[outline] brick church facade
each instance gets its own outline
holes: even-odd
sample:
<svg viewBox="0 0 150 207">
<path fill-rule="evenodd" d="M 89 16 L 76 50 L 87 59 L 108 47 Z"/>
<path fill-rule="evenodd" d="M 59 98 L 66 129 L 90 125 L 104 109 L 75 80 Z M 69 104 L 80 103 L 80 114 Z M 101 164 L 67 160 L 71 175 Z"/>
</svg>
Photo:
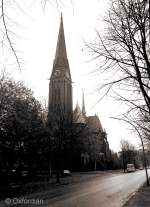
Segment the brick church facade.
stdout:
<svg viewBox="0 0 150 207">
<path fill-rule="evenodd" d="M 49 92 L 48 115 L 48 121 L 50 122 L 55 115 L 56 114 L 60 114 L 60 107 L 61 109 L 61 113 L 63 113 L 65 117 L 70 117 L 73 126 L 76 126 L 82 130 L 80 138 L 80 149 L 78 155 L 78 162 L 80 162 L 80 166 L 84 169 L 89 169 L 106 168 L 109 162 L 111 154 L 109 148 L 109 144 L 107 140 L 107 133 L 103 128 L 98 116 L 97 115 L 91 116 L 87 116 L 86 113 L 84 95 L 83 93 L 82 108 L 77 104 L 74 110 L 73 109 L 72 81 L 71 75 L 68 58 L 67 57 L 67 53 L 65 39 L 63 21 L 62 14 L 61 18 L 59 31 L 56 50 L 54 62 L 53 63 L 53 67 L 50 79 L 49 88 Z"/>
</svg>

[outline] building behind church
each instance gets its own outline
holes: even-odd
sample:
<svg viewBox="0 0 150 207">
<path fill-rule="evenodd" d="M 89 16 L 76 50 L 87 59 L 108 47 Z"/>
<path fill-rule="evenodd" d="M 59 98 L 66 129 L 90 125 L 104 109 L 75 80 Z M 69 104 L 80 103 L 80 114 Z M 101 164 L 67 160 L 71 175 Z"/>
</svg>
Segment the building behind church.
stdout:
<svg viewBox="0 0 150 207">
<path fill-rule="evenodd" d="M 64 31 L 63 20 L 62 15 L 61 18 L 56 50 L 55 57 L 53 64 L 53 67 L 50 79 L 49 88 L 49 93 L 48 116 L 48 123 L 51 123 L 53 129 L 55 120 L 59 117 L 59 125 L 61 125 L 60 120 L 68 124 L 65 125 L 63 122 L 63 127 L 58 128 L 58 130 L 62 130 L 61 137 L 58 132 L 58 136 L 60 136 L 58 148 L 61 148 L 60 142 L 64 143 L 62 139 L 66 138 L 70 132 L 67 132 L 68 134 L 64 136 L 65 132 L 66 131 L 61 129 L 66 125 L 69 129 L 72 128 L 77 132 L 69 136 L 70 141 L 73 140 L 73 135 L 75 141 L 67 155 L 65 159 L 61 164 L 63 168 L 80 169 L 86 170 L 99 169 L 106 169 L 110 161 L 110 153 L 109 144 L 107 140 L 107 134 L 100 121 L 98 115 L 91 116 L 87 116 L 86 113 L 84 93 L 82 99 L 82 109 L 77 102 L 75 109 L 73 111 L 72 81 L 69 63 L 67 56 L 67 52 L 66 47 Z M 59 153 L 61 154 L 58 158 L 60 160 L 64 153 Z M 76 148 L 76 154 L 72 155 L 75 150 Z M 66 142 L 63 147 L 64 150 L 67 142 Z M 70 160 L 67 162 L 66 160 Z M 55 162 L 53 165 L 55 166 Z"/>
</svg>

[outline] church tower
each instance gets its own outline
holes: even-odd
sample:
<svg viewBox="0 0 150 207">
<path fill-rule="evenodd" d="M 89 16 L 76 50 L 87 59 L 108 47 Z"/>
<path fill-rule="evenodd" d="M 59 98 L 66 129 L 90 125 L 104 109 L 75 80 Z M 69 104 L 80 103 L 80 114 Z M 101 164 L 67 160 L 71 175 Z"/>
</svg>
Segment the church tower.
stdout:
<svg viewBox="0 0 150 207">
<path fill-rule="evenodd" d="M 61 18 L 59 32 L 58 37 L 56 50 L 55 57 L 53 64 L 53 67 L 50 79 L 49 88 L 49 116 L 51 113 L 60 112 L 57 110 L 62 110 L 60 111 L 67 115 L 73 114 L 72 113 L 72 83 L 70 69 L 68 60 L 67 55 L 65 40 L 64 30 L 63 23 L 63 18 L 61 13 Z"/>
</svg>

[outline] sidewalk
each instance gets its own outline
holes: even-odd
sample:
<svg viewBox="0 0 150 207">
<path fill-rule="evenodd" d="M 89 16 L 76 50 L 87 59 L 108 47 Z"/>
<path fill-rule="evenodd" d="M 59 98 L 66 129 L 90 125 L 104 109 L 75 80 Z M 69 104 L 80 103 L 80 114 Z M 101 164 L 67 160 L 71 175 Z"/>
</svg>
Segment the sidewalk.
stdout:
<svg viewBox="0 0 150 207">
<path fill-rule="evenodd" d="M 148 187 L 147 188 L 146 183 L 144 186 L 140 188 L 138 192 L 135 193 L 135 196 L 134 194 L 128 202 L 127 200 L 127 203 L 122 207 L 150 207 L 150 186 Z"/>
</svg>

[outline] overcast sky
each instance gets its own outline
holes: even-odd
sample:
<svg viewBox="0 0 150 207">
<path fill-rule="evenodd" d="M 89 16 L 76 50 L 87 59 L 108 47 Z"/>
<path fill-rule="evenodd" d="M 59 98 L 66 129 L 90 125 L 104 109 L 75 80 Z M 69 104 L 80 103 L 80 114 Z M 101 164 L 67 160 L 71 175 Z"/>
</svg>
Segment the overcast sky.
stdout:
<svg viewBox="0 0 150 207">
<path fill-rule="evenodd" d="M 84 89 L 87 115 L 91 115 L 98 114 L 103 127 L 105 128 L 108 135 L 108 139 L 111 149 L 118 151 L 120 139 L 125 139 L 130 138 L 133 143 L 135 138 L 128 129 L 126 125 L 117 121 L 110 119 L 110 117 L 115 116 L 121 112 L 122 110 L 121 106 L 108 97 L 102 101 L 98 102 L 100 94 L 95 92 L 96 87 L 104 74 L 99 74 L 99 76 L 93 72 L 96 67 L 95 63 L 89 61 L 91 58 L 85 49 L 84 40 L 91 42 L 96 37 L 95 28 L 101 30 L 102 33 L 105 26 L 102 20 L 106 14 L 106 13 L 109 8 L 109 0 L 75 0 L 73 5 L 70 1 L 65 0 L 63 5 L 59 5 L 59 9 L 63 14 L 64 26 L 67 51 L 73 83 L 73 98 L 74 108 L 77 101 L 78 100 L 81 106 L 82 98 L 82 89 Z M 9 73 L 18 80 L 24 80 L 27 86 L 33 90 L 35 97 L 43 102 L 48 100 L 48 90 L 49 78 L 51 74 L 57 41 L 60 21 L 60 14 L 56 5 L 54 4 L 47 4 L 44 12 L 38 2 L 31 5 L 28 4 L 29 0 L 27 0 L 25 5 L 21 5 L 26 13 L 25 15 L 19 12 L 15 14 L 11 11 L 14 17 L 21 26 L 15 28 L 16 33 L 22 37 L 16 43 L 15 47 L 20 51 L 19 56 L 23 63 L 21 72 L 16 68 L 15 64 L 12 64 L 13 59 L 9 58 L 10 64 L 6 58 L 3 63 Z"/>
</svg>

